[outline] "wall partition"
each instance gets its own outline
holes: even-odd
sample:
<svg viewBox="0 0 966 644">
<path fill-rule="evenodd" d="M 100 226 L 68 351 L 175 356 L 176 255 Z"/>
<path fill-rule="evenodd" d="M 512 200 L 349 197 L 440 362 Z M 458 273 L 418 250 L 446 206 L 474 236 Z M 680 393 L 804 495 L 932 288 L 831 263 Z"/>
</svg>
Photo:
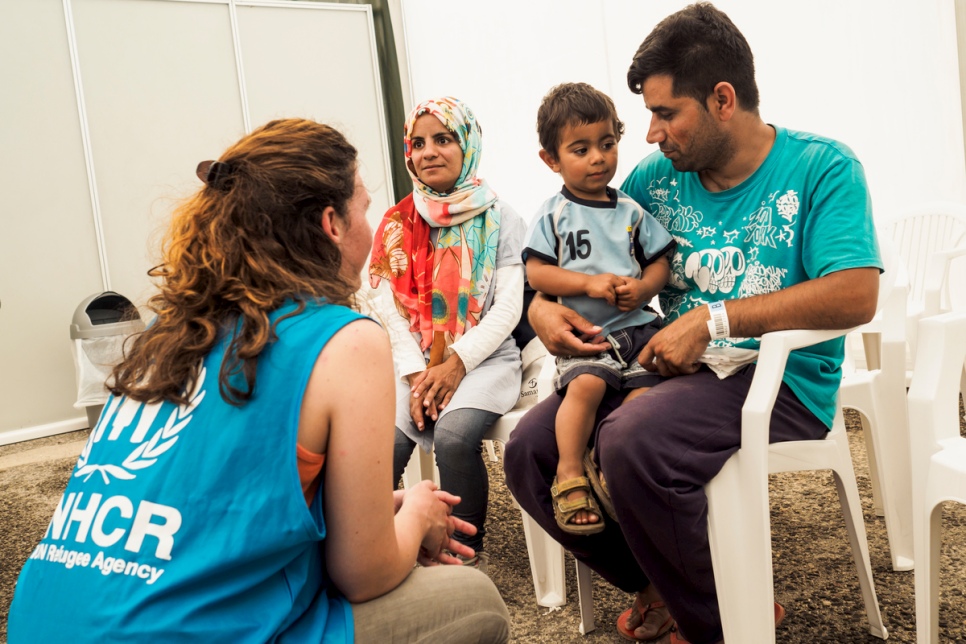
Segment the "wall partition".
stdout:
<svg viewBox="0 0 966 644">
<path fill-rule="evenodd" d="M 200 160 L 215 158 L 240 136 L 272 118 L 301 116 L 337 126 L 359 150 L 361 171 L 373 198 L 369 218 L 375 222 L 392 201 L 392 184 L 371 12 L 369 6 L 285 1 L 181 0 L 8 0 L 0 4 L 0 218 L 0 445 L 87 427 L 85 411 L 73 409 L 76 391 L 68 330 L 74 309 L 87 295 L 113 289 L 142 307 L 154 290 L 145 272 L 157 262 L 160 237 L 176 203 L 199 187 L 193 171 Z"/>
</svg>

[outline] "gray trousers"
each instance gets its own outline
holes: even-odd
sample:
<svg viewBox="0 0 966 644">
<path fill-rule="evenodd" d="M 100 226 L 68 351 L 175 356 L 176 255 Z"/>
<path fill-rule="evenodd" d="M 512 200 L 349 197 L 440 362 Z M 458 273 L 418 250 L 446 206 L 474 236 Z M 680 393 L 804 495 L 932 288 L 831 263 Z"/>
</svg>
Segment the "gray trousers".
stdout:
<svg viewBox="0 0 966 644">
<path fill-rule="evenodd" d="M 662 595 L 684 638 L 693 644 L 709 644 L 723 639 L 707 532 L 707 498 L 703 489 L 740 445 L 741 411 L 756 366 L 750 365 L 723 381 L 705 367 L 693 375 L 665 379 L 626 405 L 620 406 L 621 397 L 609 391 L 599 408 L 592 442 L 620 521 L 618 525 L 607 517 L 604 531 L 590 536 L 572 535 L 560 530 L 553 516 L 550 489 L 558 461 L 554 427 L 561 396 L 551 396 L 529 411 L 516 427 L 505 449 L 506 484 L 518 502 L 552 537 L 615 586 L 629 592 L 642 591 L 652 582 Z M 825 438 L 828 430 L 783 383 L 775 405 L 770 430 L 770 442 Z"/>
<path fill-rule="evenodd" d="M 489 644 L 501 644 L 509 641 L 510 623 L 508 611 L 495 585 L 484 573 L 470 567 L 442 565 L 431 567 L 416 567 L 397 588 L 378 598 L 352 606 L 356 642 L 361 644 L 398 642 L 403 643 L 464 644 L 472 643 Z"/>
</svg>

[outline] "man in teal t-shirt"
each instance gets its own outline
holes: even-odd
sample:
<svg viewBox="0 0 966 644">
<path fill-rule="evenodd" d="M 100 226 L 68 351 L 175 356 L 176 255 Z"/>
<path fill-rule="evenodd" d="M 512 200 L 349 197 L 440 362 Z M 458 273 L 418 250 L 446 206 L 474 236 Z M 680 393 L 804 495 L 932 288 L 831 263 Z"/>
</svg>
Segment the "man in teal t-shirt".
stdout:
<svg viewBox="0 0 966 644">
<path fill-rule="evenodd" d="M 537 405 L 517 426 L 505 452 L 506 482 L 520 505 L 552 535 L 615 586 L 638 595 L 634 607 L 620 616 L 617 629 L 631 639 L 712 644 L 723 639 L 707 534 L 707 500 L 703 489 L 740 445 L 741 411 L 754 372 L 755 338 L 769 331 L 794 328 L 837 329 L 860 325 L 874 316 L 881 268 L 864 170 L 850 149 L 834 140 L 770 125 L 759 116 L 753 59 L 748 43 L 729 18 L 708 3 L 689 6 L 663 20 L 641 44 L 628 72 L 629 88 L 642 96 L 651 116 L 647 141 L 660 147 L 629 174 L 621 189 L 651 212 L 677 241 L 670 282 L 659 298 L 667 322 L 640 354 L 639 362 L 665 378 L 645 394 L 621 406 L 617 397 L 604 400 L 594 442 L 596 464 L 603 474 L 619 520 L 591 539 L 569 535 L 556 528 L 549 499 L 556 449 L 552 432 L 559 396 Z M 832 421 L 844 347 L 841 339 L 793 352 L 774 408 L 770 441 L 822 439 Z M 552 354 L 589 355 L 603 350 L 590 323 L 559 304 L 537 296 L 528 313 L 532 325 Z"/>
</svg>

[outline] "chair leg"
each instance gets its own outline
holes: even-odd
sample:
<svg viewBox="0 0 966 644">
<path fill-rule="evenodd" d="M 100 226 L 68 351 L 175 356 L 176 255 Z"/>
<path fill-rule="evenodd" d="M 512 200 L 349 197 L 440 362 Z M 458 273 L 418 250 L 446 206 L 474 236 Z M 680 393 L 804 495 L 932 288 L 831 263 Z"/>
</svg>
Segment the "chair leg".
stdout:
<svg viewBox="0 0 966 644">
<path fill-rule="evenodd" d="M 828 438 L 837 442 L 838 462 L 833 470 L 834 478 L 851 547 L 861 590 L 872 635 L 885 640 L 889 635 L 883 622 L 876 596 L 868 551 L 867 539 L 855 477 L 846 437 L 843 432 L 839 439 Z"/>
<path fill-rule="evenodd" d="M 893 571 L 908 571 L 914 567 L 911 515 L 911 492 L 908 482 L 911 476 L 908 449 L 904 447 L 909 442 L 901 426 L 903 419 L 887 413 L 879 413 L 881 406 L 876 400 L 866 409 L 876 409 L 868 415 L 860 414 L 868 459 L 875 511 L 876 515 L 884 518 Z"/>
<path fill-rule="evenodd" d="M 563 547 L 553 539 L 521 508 L 521 512 L 526 544 L 529 556 L 537 603 L 545 608 L 566 605 L 566 585 Z"/>
<path fill-rule="evenodd" d="M 491 440 L 484 440 L 484 445 L 486 449 L 488 456 L 489 461 L 493 462 L 497 462 L 498 458 L 495 451 L 495 441 Z"/>
<path fill-rule="evenodd" d="M 912 570 L 914 566 L 913 528 L 911 479 L 911 457 L 908 449 L 909 439 L 904 409 L 898 410 L 889 410 L 879 407 L 878 422 L 880 438 L 875 448 L 883 474 L 880 478 L 880 484 L 884 489 L 885 520 L 893 570 L 898 571 Z"/>
<path fill-rule="evenodd" d="M 579 631 L 583 636 L 595 629 L 594 610 L 592 588 L 592 572 L 590 568 L 578 560 L 575 561 L 580 616 Z"/>
<path fill-rule="evenodd" d="M 709 536 L 715 581 L 725 642 L 745 642 L 759 644 L 774 644 L 776 640 L 773 609 L 774 597 L 770 521 L 767 492 L 767 477 L 762 476 L 760 481 L 742 481 L 739 463 L 740 451 L 727 461 L 724 467 L 705 488 L 708 499 L 708 516 Z"/>
<path fill-rule="evenodd" d="M 417 446 L 413 451 L 410 459 L 404 470 L 402 478 L 405 490 L 414 486 L 424 479 L 433 477 L 431 472 L 428 476 L 424 476 L 424 470 L 425 452 Z"/>
<path fill-rule="evenodd" d="M 942 533 L 942 504 L 936 504 L 930 509 L 917 509 L 915 542 L 916 546 L 915 593 L 917 644 L 938 644 L 939 638 L 938 617 L 940 581 L 940 556 Z M 921 504 L 929 503 L 927 499 L 922 499 Z"/>
<path fill-rule="evenodd" d="M 874 432 L 872 428 L 875 424 L 875 421 L 870 422 L 865 413 L 861 412 L 859 414 L 861 428 L 866 449 L 871 489 L 872 491 L 874 512 L 877 517 L 885 517 L 884 505 L 880 483 L 880 473 L 877 456 L 877 446 L 875 443 Z"/>
</svg>

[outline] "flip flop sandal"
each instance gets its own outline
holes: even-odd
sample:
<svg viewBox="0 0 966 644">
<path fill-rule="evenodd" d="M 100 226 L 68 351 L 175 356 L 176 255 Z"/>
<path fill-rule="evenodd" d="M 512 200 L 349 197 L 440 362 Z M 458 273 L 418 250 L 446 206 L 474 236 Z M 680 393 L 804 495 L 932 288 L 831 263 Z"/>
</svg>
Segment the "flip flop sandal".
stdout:
<svg viewBox="0 0 966 644">
<path fill-rule="evenodd" d="M 783 620 L 786 614 L 785 608 L 775 601 L 774 606 L 774 616 L 776 629 Z M 672 631 L 670 639 L 670 644 L 689 644 L 688 642 L 680 637 L 677 632 L 676 626 Z"/>
<path fill-rule="evenodd" d="M 641 615 L 642 623 L 647 613 L 654 609 L 665 608 L 665 603 L 662 601 L 656 601 L 642 605 L 635 599 L 634 606 L 621 614 L 617 621 L 617 631 L 624 638 L 632 641 L 647 642 L 658 640 L 671 630 L 674 623 L 673 618 L 668 614 L 666 620 L 658 626 L 657 632 L 654 636 L 647 638 L 643 638 L 639 637 L 634 634 L 634 629 L 629 627 L 627 623 L 636 609 Z"/>
<path fill-rule="evenodd" d="M 610 518 L 616 522 L 618 521 L 613 504 L 605 483 L 593 459 L 594 449 L 584 452 L 583 463 L 584 471 L 600 503 Z"/>
<path fill-rule="evenodd" d="M 556 522 L 561 529 L 568 533 L 578 535 L 587 535 L 599 533 L 604 529 L 604 516 L 599 506 L 591 494 L 591 487 L 586 477 L 576 477 L 565 481 L 559 485 L 555 476 L 551 489 L 552 501 Z M 579 524 L 570 522 L 579 511 L 587 511 L 596 514 L 599 519 L 596 523 Z M 586 490 L 588 496 L 571 501 L 564 498 L 573 490 Z"/>
</svg>

